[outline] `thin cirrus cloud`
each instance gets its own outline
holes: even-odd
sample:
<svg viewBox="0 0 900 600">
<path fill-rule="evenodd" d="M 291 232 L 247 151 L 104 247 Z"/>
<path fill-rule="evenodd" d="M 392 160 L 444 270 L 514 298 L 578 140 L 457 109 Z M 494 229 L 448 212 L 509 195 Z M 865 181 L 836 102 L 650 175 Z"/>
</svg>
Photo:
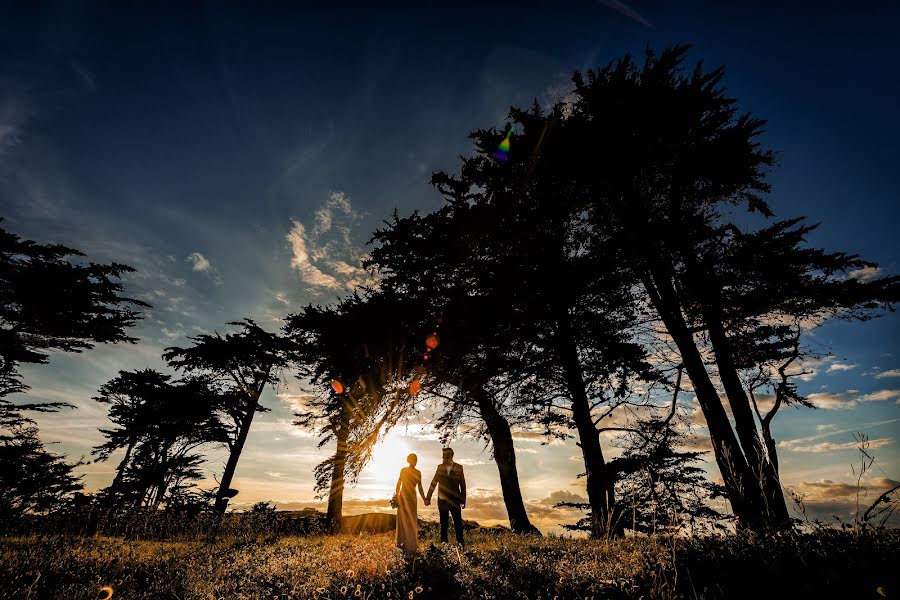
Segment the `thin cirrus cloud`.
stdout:
<svg viewBox="0 0 900 600">
<path fill-rule="evenodd" d="M 875 376 L 876 379 L 889 378 L 896 377 L 900 377 L 900 369 L 892 369 L 890 370 L 884 371 L 877 374 Z"/>
<path fill-rule="evenodd" d="M 856 448 L 860 445 L 856 439 L 846 442 L 820 441 L 837 435 L 860 432 L 867 429 L 897 422 L 900 418 L 865 423 L 852 427 L 837 429 L 832 424 L 817 426 L 817 434 L 800 438 L 783 440 L 778 443 L 778 448 L 796 452 L 813 452 L 847 450 Z M 871 449 L 894 444 L 894 438 L 885 437 L 867 440 Z"/>
<path fill-rule="evenodd" d="M 802 452 L 811 453 L 850 450 L 858 448 L 861 444 L 856 441 L 844 442 L 846 443 L 825 442 L 803 445 L 790 442 L 785 442 L 779 443 L 779 447 L 787 449 L 796 452 Z M 891 445 L 895 442 L 894 438 L 879 438 L 867 440 L 868 449 L 875 449 Z"/>
</svg>

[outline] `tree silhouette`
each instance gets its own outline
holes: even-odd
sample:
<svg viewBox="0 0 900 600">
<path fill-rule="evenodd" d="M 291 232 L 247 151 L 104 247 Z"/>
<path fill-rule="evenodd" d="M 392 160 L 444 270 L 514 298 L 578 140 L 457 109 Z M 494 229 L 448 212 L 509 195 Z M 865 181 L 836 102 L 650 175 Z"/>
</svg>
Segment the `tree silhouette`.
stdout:
<svg viewBox="0 0 900 600">
<path fill-rule="evenodd" d="M 144 505 L 157 509 L 167 498 L 167 493 L 174 489 L 183 490 L 186 482 L 200 479 L 199 465 L 205 460 L 195 451 L 202 446 L 227 442 L 228 432 L 219 418 L 219 411 L 223 401 L 215 382 L 206 377 L 190 377 L 170 383 L 171 377 L 150 369 L 132 372 L 120 371 L 118 376 L 101 387 L 95 400 L 110 405 L 109 418 L 118 428 L 100 430 L 108 440 L 93 451 L 101 460 L 107 460 L 115 450 L 124 449 L 126 453 L 118 466 L 112 484 L 102 493 L 111 508 L 124 502 L 134 507 Z"/>
<path fill-rule="evenodd" d="M 188 338 L 195 342 L 190 348 L 168 347 L 162 356 L 173 367 L 196 375 L 205 375 L 230 389 L 224 396 L 231 399 L 231 405 L 223 409 L 229 419 L 230 430 L 227 441 L 229 455 L 216 496 L 215 510 L 222 515 L 227 508 L 228 501 L 234 494 L 230 486 L 255 413 L 268 410 L 260 404 L 259 399 L 267 383 L 274 384 L 278 381 L 277 371 L 289 364 L 290 344 L 280 336 L 263 330 L 252 319 L 246 318 L 242 321 L 227 323 L 240 327 L 238 331 L 226 334 L 224 338 L 217 332 L 213 335 L 205 334 Z"/>
<path fill-rule="evenodd" d="M 407 334 L 410 314 L 399 299 L 369 292 L 364 295 L 353 294 L 331 308 L 308 306 L 299 312 L 288 316 L 284 331 L 294 343 L 298 379 L 315 387 L 302 410 L 295 413 L 297 426 L 320 430 L 320 448 L 334 439 L 336 452 L 316 466 L 316 488 L 319 493 L 328 495 L 326 522 L 331 531 L 341 530 L 343 494 L 346 483 L 354 482 L 369 459 L 378 440 L 406 413 L 411 398 L 406 382 L 410 372 L 410 362 L 407 355 Z"/>
<path fill-rule="evenodd" d="M 533 327 L 527 315 L 514 309 L 508 300 L 508 291 L 474 283 L 489 274 L 473 269 L 471 261 L 465 260 L 469 240 L 460 219 L 448 210 L 440 210 L 424 217 L 414 214 L 402 219 L 396 216 L 372 237 L 377 244 L 366 264 L 378 267 L 382 275 L 381 287 L 420 307 L 420 347 L 425 349 L 425 337 L 433 333 L 437 344 L 427 363 L 422 360 L 415 377 L 425 396 L 437 398 L 445 408 L 437 427 L 446 432 L 456 431 L 461 424 L 473 424 L 490 445 L 500 478 L 502 492 L 511 529 L 517 533 L 539 533 L 527 516 L 520 488 L 510 418 L 517 422 L 526 421 L 529 416 L 511 392 L 530 377 L 530 366 L 522 352 L 520 330 Z"/>
<path fill-rule="evenodd" d="M 91 454 L 98 456 L 97 460 L 106 461 L 117 450 L 124 449 L 124 455 L 116 469 L 116 474 L 106 492 L 113 504 L 120 492 L 126 470 L 131 463 L 133 453 L 139 441 L 143 439 L 151 425 L 148 421 L 145 406 L 169 391 L 171 376 L 149 369 L 134 372 L 120 371 L 117 377 L 103 384 L 93 399 L 109 406 L 107 418 L 117 427 L 113 429 L 99 429 L 106 439 L 103 444 L 96 447 Z"/>
<path fill-rule="evenodd" d="M 25 422 L 4 429 L 0 437 L 0 514 L 7 518 L 29 513 L 45 513 L 57 506 L 73 493 L 84 488 L 79 477 L 72 472 L 80 463 L 70 464 L 61 456 L 47 451 L 38 436 L 38 428 Z"/>
<path fill-rule="evenodd" d="M 4 397 L 16 392 L 24 392 L 29 388 L 22 381 L 17 369 L 23 363 L 46 364 L 49 359 L 48 351 L 80 352 L 99 343 L 138 342 L 137 338 L 126 335 L 125 329 L 134 325 L 141 315 L 129 306 L 149 308 L 146 302 L 120 295 L 124 288 L 116 279 L 135 270 L 127 265 L 112 263 L 107 265 L 92 263 L 86 265 L 73 263 L 67 257 L 84 257 L 82 252 L 59 244 L 43 245 L 31 240 L 25 240 L 0 226 L 0 424 L 20 424 L 20 410 L 54 411 L 71 405 L 61 402 L 28 403 L 15 405 Z"/>
<path fill-rule="evenodd" d="M 756 140 L 764 123 L 748 115 L 738 115 L 734 100 L 727 97 L 721 84 L 723 69 L 704 72 L 699 64 L 689 75 L 681 68 L 687 47 L 678 45 L 657 55 L 649 51 L 642 67 L 628 56 L 599 70 L 574 74 L 574 102 L 563 119 L 544 118 L 545 127 L 555 124 L 554 132 L 545 140 L 534 178 L 566 182 L 580 200 L 575 207 L 586 215 L 589 245 L 603 249 L 606 258 L 631 275 L 631 285 L 640 285 L 679 352 L 705 418 L 731 505 L 742 525 L 756 529 L 787 524 L 787 513 L 774 458 L 769 459 L 755 422 L 749 396 L 740 378 L 747 365 L 741 351 L 752 347 L 757 360 L 774 358 L 787 341 L 784 332 L 771 325 L 784 315 L 813 314 L 821 310 L 871 310 L 880 302 L 896 299 L 896 279 L 836 282 L 831 274 L 862 264 L 854 257 L 813 252 L 791 243 L 790 223 L 777 225 L 750 237 L 731 217 L 731 208 L 739 205 L 768 217 L 772 213 L 762 196 L 770 190 L 764 175 L 774 162 L 772 152 L 760 148 Z M 735 420 L 733 429 L 715 383 L 720 381 Z M 791 269 L 810 283 L 787 288 Z M 535 116 L 513 111 L 514 118 L 535 128 Z M 716 357 L 714 370 L 705 365 L 704 349 Z M 785 266 L 777 252 L 786 248 L 792 252 Z M 772 260 L 764 263 L 745 251 L 751 249 Z M 815 270 L 830 261 L 830 270 L 820 277 Z M 760 294 L 744 294 L 756 285 Z"/>
<path fill-rule="evenodd" d="M 23 411 L 50 412 L 73 406 L 64 402 L 12 402 L 7 396 L 29 390 L 17 370 L 20 364 L 47 364 L 50 351 L 80 352 L 99 343 L 138 342 L 137 338 L 126 335 L 125 330 L 135 324 L 141 315 L 133 307 L 150 307 L 145 302 L 122 295 L 124 287 L 116 280 L 135 269 L 121 264 L 76 264 L 66 257 L 85 257 L 80 251 L 57 244 L 44 245 L 31 240 L 24 240 L 0 226 L 0 473 L 0 510 L 9 514 L 45 511 L 61 499 L 83 486 L 72 470 L 81 463 L 68 464 L 63 457 L 47 451 L 41 442 L 33 420 L 23 415 Z"/>
<path fill-rule="evenodd" d="M 580 207 L 581 198 L 573 186 L 544 169 L 536 172 L 534 158 L 560 114 L 546 118 L 536 106 L 532 113 L 515 113 L 522 122 L 532 115 L 523 132 L 517 136 L 507 162 L 495 161 L 491 154 L 504 133 L 493 130 L 473 132 L 478 155 L 463 159 L 459 177 L 436 173 L 432 182 L 444 193 L 448 206 L 421 219 L 414 214 L 404 228 L 421 241 L 420 247 L 396 250 L 386 281 L 402 270 L 408 282 L 421 274 L 423 279 L 449 278 L 462 295 L 494 299 L 499 307 L 492 314 L 500 320 L 484 326 L 517 352 L 509 353 L 493 345 L 497 356 L 515 356 L 533 382 L 531 389 L 544 387 L 546 400 L 565 399 L 567 405 L 554 408 L 546 404 L 548 412 L 566 411 L 564 421 L 577 431 L 585 465 L 589 501 L 592 507 L 592 535 L 598 537 L 615 529 L 615 474 L 607 466 L 600 443 L 598 426 L 628 394 L 634 378 L 655 378 L 644 358 L 643 348 L 631 341 L 630 330 L 636 320 L 634 290 L 619 267 L 609 262 L 602 246 L 588 244 L 589 223 Z M 423 273 L 421 255 L 433 257 L 433 270 Z M 374 249 L 373 260 L 379 260 L 379 249 Z"/>
</svg>

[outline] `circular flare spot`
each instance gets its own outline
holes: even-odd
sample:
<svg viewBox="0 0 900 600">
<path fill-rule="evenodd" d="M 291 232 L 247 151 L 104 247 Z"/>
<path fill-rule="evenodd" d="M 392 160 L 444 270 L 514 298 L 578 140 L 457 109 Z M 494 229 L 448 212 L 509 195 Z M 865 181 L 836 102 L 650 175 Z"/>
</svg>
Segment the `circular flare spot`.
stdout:
<svg viewBox="0 0 900 600">
<path fill-rule="evenodd" d="M 440 341 L 439 337 L 436 332 L 435 332 L 426 338 L 426 345 L 429 350 L 434 350 L 439 345 Z"/>
<path fill-rule="evenodd" d="M 113 593 L 113 588 L 110 586 L 105 586 L 100 588 L 99 593 L 99 600 L 108 600 L 112 597 Z"/>
<path fill-rule="evenodd" d="M 409 385 L 409 392 L 410 396 L 416 396 L 420 392 L 421 388 L 421 384 L 420 380 L 416 377 Z"/>
<path fill-rule="evenodd" d="M 335 394 L 342 394 L 344 390 L 344 386 L 343 386 L 342 382 L 337 379 L 333 379 L 331 383 L 331 387 Z"/>
</svg>

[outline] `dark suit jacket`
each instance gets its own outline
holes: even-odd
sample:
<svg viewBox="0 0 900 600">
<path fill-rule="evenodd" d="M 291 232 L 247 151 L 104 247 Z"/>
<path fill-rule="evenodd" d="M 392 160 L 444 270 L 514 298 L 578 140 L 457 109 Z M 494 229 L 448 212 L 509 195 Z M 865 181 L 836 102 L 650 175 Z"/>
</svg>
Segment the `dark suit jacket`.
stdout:
<svg viewBox="0 0 900 600">
<path fill-rule="evenodd" d="M 457 463 L 453 463 L 450 474 L 448 476 L 446 468 L 443 464 L 438 465 L 429 489 L 429 496 L 436 485 L 438 486 L 438 497 L 454 504 L 460 505 L 466 502 L 466 484 L 462 465 Z"/>
</svg>

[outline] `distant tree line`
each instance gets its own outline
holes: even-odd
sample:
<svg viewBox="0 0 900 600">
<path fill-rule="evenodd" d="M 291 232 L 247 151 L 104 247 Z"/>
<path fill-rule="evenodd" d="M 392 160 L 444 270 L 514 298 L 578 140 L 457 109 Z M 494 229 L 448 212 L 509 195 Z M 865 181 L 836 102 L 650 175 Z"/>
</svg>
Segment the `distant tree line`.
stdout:
<svg viewBox="0 0 900 600">
<path fill-rule="evenodd" d="M 267 332 L 250 319 L 230 323 L 232 333 L 194 336 L 190 347 L 167 347 L 163 357 L 180 378 L 149 369 L 121 372 L 101 387 L 94 399 L 107 406 L 111 426 L 100 427 L 106 441 L 93 450 L 97 461 L 119 457 L 112 483 L 92 497 L 97 516 L 206 503 L 220 515 L 237 492 L 231 484 L 265 387 L 289 369 L 310 393 L 295 425 L 318 432 L 331 453 L 310 474 L 327 503 L 327 523 L 340 529 L 344 488 L 356 480 L 382 435 L 427 403 L 438 408 L 436 427 L 447 440 L 463 430 L 477 433 L 492 450 L 512 531 L 536 534 L 521 494 L 514 442 L 517 430 L 549 440 L 574 438 L 580 449 L 587 494 L 585 519 L 572 525 L 597 537 L 683 526 L 697 519 L 720 518 L 709 500 L 724 497 L 740 527 L 762 532 L 790 526 L 771 423 L 784 405 L 813 406 L 797 389 L 798 365 L 815 354 L 806 343 L 806 332 L 830 319 L 869 320 L 900 298 L 900 277 L 854 277 L 852 272 L 876 266 L 855 255 L 812 247 L 806 239 L 815 228 L 800 217 L 777 218 L 765 199 L 775 156 L 758 141 L 765 121 L 740 112 L 722 84 L 724 69 L 685 68 L 686 46 L 676 46 L 637 62 L 629 56 L 573 77 L 571 100 L 549 107 L 512 108 L 504 128 L 473 131 L 475 150 L 454 173 L 435 172 L 431 183 L 445 196 L 443 207 L 426 214 L 395 215 L 374 233 L 365 266 L 380 281 L 376 287 L 358 289 L 331 306 L 304 306 L 286 316 L 280 332 Z M 123 265 L 78 265 L 65 259 L 79 251 L 24 240 L 0 228 L 0 509 L 18 513 L 50 511 L 82 487 L 71 463 L 43 448 L 28 412 L 69 408 L 58 403 L 13 403 L 7 396 L 28 391 L 16 368 L 22 363 L 47 363 L 49 350 L 79 352 L 99 343 L 137 342 L 125 333 L 149 305 L 124 295 L 118 278 L 134 269 Z M 723 484 L 708 482 L 697 464 L 706 452 L 685 450 L 684 391 L 696 396 Z M 216 490 L 201 494 L 194 483 L 202 477 L 203 449 L 223 446 L 229 454 Z M 510 152 L 494 153 L 505 136 Z"/>
</svg>

